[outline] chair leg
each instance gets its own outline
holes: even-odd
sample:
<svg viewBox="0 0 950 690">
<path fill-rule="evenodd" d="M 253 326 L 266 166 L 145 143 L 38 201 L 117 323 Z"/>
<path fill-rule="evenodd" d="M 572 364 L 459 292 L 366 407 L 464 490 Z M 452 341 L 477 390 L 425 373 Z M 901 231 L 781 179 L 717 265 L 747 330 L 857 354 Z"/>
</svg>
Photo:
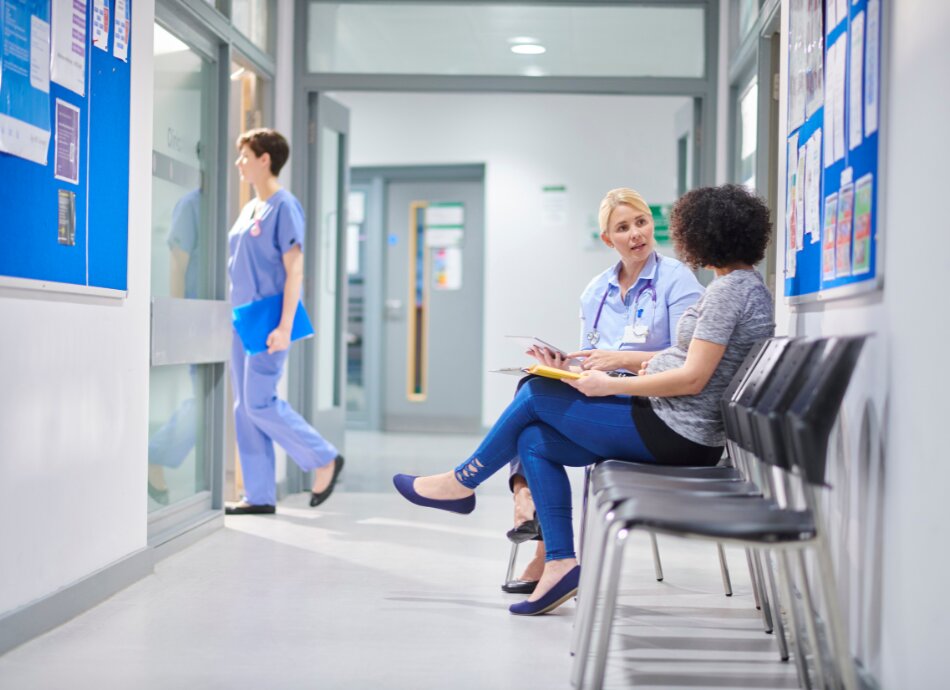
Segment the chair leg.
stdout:
<svg viewBox="0 0 950 690">
<path fill-rule="evenodd" d="M 839 608 L 835 584 L 833 563 L 827 541 L 821 531 L 817 540 L 816 552 L 823 597 L 828 618 L 829 632 L 837 668 L 837 672 L 844 690 L 857 690 L 860 686 L 858 682 Z"/>
<path fill-rule="evenodd" d="M 760 601 L 764 630 L 766 634 L 770 634 L 774 631 L 773 615 L 761 562 L 757 551 L 751 550 L 750 554 L 754 575 L 760 594 Z"/>
<path fill-rule="evenodd" d="M 571 648 L 574 655 L 571 678 L 572 686 L 581 687 L 584 677 L 589 654 L 601 583 L 606 562 L 610 554 L 607 550 L 610 524 L 614 516 L 610 510 L 598 514 L 592 523 L 587 548 L 590 554 L 585 556 L 587 565 L 582 568 L 578 594 L 578 604 L 575 617 Z"/>
<path fill-rule="evenodd" d="M 507 570 L 504 582 L 506 583 L 510 582 L 513 578 L 517 559 L 517 555 L 520 544 L 516 543 L 512 543 L 509 559 Z"/>
<path fill-rule="evenodd" d="M 586 466 L 584 472 L 584 481 L 582 497 L 582 504 L 578 550 L 578 554 L 583 555 L 584 546 L 586 534 L 586 526 L 589 503 L 589 497 L 590 491 L 592 466 Z"/>
<path fill-rule="evenodd" d="M 762 605 L 759 590 L 758 578 L 753 564 L 751 550 L 752 549 L 745 549 L 747 565 L 749 572 L 751 585 L 755 608 L 758 610 L 762 610 Z"/>
<path fill-rule="evenodd" d="M 800 627 L 800 622 L 798 618 L 798 610 L 791 583 L 791 571 L 788 565 L 787 555 L 783 550 L 776 553 L 779 567 L 779 577 L 784 591 L 789 617 L 789 625 L 787 629 L 789 633 L 788 641 L 793 650 L 792 656 L 795 664 L 800 686 L 806 690 L 811 690 L 813 687 L 801 644 Z"/>
<path fill-rule="evenodd" d="M 724 593 L 726 597 L 731 597 L 733 594 L 730 575 L 723 545 L 721 543 L 717 543 L 717 548 L 723 584 Z"/>
<path fill-rule="evenodd" d="M 797 567 L 804 607 L 804 622 L 814 662 L 814 667 L 817 687 L 822 689 L 826 688 L 824 653 L 817 634 L 815 622 L 816 611 L 811 593 L 803 551 L 799 550 L 797 554 Z"/>
<path fill-rule="evenodd" d="M 592 673 L 592 687 L 598 689 L 603 688 L 610 638 L 615 617 L 619 586 L 619 582 L 623 564 L 624 548 L 629 531 L 626 527 L 618 523 L 611 528 L 607 546 L 611 553 L 610 564 L 605 585 L 605 599 L 602 611 L 601 620 L 594 646 L 594 657 Z"/>
<path fill-rule="evenodd" d="M 656 581 L 663 581 L 664 577 L 656 538 L 655 534 L 651 532 L 650 537 L 652 548 L 655 572 Z"/>
<path fill-rule="evenodd" d="M 775 575 L 771 565 L 769 552 L 763 549 L 761 556 L 765 563 L 764 569 L 768 582 L 769 600 L 771 608 L 771 620 L 777 632 L 777 638 L 780 654 L 781 661 L 788 661 L 790 657 L 785 627 L 782 617 L 781 608 L 781 601 L 778 595 L 778 589 L 775 580 Z M 760 569 L 764 568 L 760 561 Z"/>
</svg>

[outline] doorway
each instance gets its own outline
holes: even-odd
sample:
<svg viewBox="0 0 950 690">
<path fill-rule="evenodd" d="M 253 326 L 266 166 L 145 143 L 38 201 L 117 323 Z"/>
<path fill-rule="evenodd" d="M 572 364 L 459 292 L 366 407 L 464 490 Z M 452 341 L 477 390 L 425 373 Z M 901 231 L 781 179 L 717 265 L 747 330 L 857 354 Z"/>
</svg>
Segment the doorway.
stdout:
<svg viewBox="0 0 950 690">
<path fill-rule="evenodd" d="M 483 358 L 482 333 L 484 282 L 484 165 L 420 166 L 352 169 L 353 190 L 362 194 L 364 206 L 356 236 L 365 238 L 365 259 L 357 275 L 351 275 L 351 284 L 358 283 L 360 290 L 350 292 L 351 319 L 347 329 L 352 335 L 348 371 L 348 396 L 362 407 L 353 417 L 352 428 L 369 428 L 389 431 L 476 432 L 481 429 Z"/>
</svg>

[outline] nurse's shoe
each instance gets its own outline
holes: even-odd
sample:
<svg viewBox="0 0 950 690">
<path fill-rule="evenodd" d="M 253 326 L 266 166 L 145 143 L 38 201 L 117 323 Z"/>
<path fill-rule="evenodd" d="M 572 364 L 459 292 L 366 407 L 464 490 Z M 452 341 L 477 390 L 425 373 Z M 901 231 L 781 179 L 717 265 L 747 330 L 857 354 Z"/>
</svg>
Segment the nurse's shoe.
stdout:
<svg viewBox="0 0 950 690">
<path fill-rule="evenodd" d="M 267 514 L 273 514 L 277 511 L 274 505 L 258 504 L 250 504 L 243 501 L 234 506 L 227 506 L 225 509 L 225 515 Z"/>
<path fill-rule="evenodd" d="M 344 466 L 344 459 L 342 455 L 338 455 L 335 459 L 335 464 L 332 477 L 330 483 L 327 488 L 320 492 L 315 492 L 311 491 L 310 506 L 315 507 L 327 500 L 333 491 L 338 478 Z"/>
</svg>

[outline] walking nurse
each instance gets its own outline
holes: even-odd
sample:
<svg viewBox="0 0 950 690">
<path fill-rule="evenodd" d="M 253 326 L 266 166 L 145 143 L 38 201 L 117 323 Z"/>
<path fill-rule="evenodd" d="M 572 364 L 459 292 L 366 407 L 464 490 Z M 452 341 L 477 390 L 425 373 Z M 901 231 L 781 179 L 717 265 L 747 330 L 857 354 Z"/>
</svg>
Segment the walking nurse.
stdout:
<svg viewBox="0 0 950 690">
<path fill-rule="evenodd" d="M 309 505 L 317 506 L 330 496 L 343 465 L 343 457 L 285 401 L 277 398 L 277 385 L 288 357 L 293 321 L 300 295 L 303 276 L 304 215 L 299 201 L 279 184 L 277 176 L 289 157 L 287 140 L 275 130 L 262 128 L 251 130 L 239 136 L 236 143 L 239 155 L 235 163 L 242 178 L 253 187 L 256 196 L 242 210 L 229 235 L 229 253 L 230 301 L 234 307 L 283 293 L 280 322 L 267 338 L 267 352 L 249 355 L 236 332 L 233 337 L 231 369 L 235 401 L 235 427 L 245 490 L 245 500 L 226 509 L 227 515 L 275 513 L 276 493 L 274 442 L 278 442 L 304 471 L 316 470 Z"/>
</svg>

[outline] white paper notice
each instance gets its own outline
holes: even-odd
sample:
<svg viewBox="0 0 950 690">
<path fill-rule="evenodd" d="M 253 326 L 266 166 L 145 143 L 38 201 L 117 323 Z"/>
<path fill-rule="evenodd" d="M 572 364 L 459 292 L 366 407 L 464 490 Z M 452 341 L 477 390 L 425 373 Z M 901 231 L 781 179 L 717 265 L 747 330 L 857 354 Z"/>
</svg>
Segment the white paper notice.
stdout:
<svg viewBox="0 0 950 690">
<path fill-rule="evenodd" d="M 811 242 L 816 244 L 820 239 L 820 212 L 821 150 L 822 130 L 817 130 L 808 141 L 806 145 L 805 176 L 805 187 L 804 191 L 805 199 L 806 230 L 811 236 Z"/>
<path fill-rule="evenodd" d="M 833 47 L 836 53 L 834 61 L 835 73 L 831 78 L 833 82 L 833 89 L 835 105 L 834 109 L 833 128 L 834 143 L 833 150 L 833 160 L 837 161 L 845 157 L 845 111 L 846 57 L 847 34 L 843 34 Z"/>
<path fill-rule="evenodd" d="M 425 208 L 425 226 L 460 226 L 464 224 L 464 205 L 461 202 L 457 203 L 433 204 Z"/>
<path fill-rule="evenodd" d="M 797 217 L 796 213 L 797 201 L 796 179 L 798 166 L 798 134 L 794 133 L 788 140 L 786 192 L 786 216 L 785 220 L 786 242 L 786 254 L 795 250 L 795 226 L 797 222 Z"/>
<path fill-rule="evenodd" d="M 128 50 L 130 26 L 129 9 L 128 4 L 126 0 L 115 0 L 115 23 L 113 55 L 117 58 L 127 62 L 128 60 Z"/>
<path fill-rule="evenodd" d="M 834 161 L 833 137 L 834 114 L 835 102 L 833 84 L 833 76 L 835 72 L 835 60 L 836 52 L 832 46 L 828 48 L 826 69 L 828 77 L 825 81 L 825 95 L 823 115 L 824 147 L 823 160 L 826 167 L 831 166 Z"/>
<path fill-rule="evenodd" d="M 45 93 L 49 93 L 50 71 L 50 24 L 32 14 L 30 33 L 30 83 L 33 88 Z"/>
<path fill-rule="evenodd" d="M 107 0 L 94 0 L 93 9 L 93 45 L 97 48 L 107 52 L 109 45 L 110 5 Z"/>
<path fill-rule="evenodd" d="M 865 63 L 866 74 L 864 94 L 865 114 L 864 131 L 866 137 L 877 131 L 878 125 L 879 53 L 879 15 L 880 11 L 879 0 L 869 0 L 867 8 L 867 21 Z"/>
<path fill-rule="evenodd" d="M 825 6 L 825 29 L 826 35 L 830 34 L 838 23 L 837 12 L 837 6 L 835 2 L 827 2 Z"/>
<path fill-rule="evenodd" d="M 564 226 L 567 222 L 567 209 L 568 203 L 566 187 L 561 185 L 551 185 L 542 188 L 542 202 L 541 206 L 542 222 L 544 226 L 551 227 Z"/>
<path fill-rule="evenodd" d="M 864 21 L 864 13 L 862 12 L 853 18 L 851 25 L 850 68 L 849 93 L 849 148 L 853 150 L 862 144 L 862 113 L 864 96 L 863 91 Z"/>
<path fill-rule="evenodd" d="M 805 49 L 807 15 L 805 8 L 805 0 L 791 0 L 790 10 L 789 65 L 789 85 L 788 126 L 789 131 L 796 129 L 804 122 L 805 102 L 806 48 Z"/>
<path fill-rule="evenodd" d="M 797 221 L 795 229 L 795 240 L 796 246 L 800 251 L 804 245 L 804 234 L 806 230 L 805 198 L 806 192 L 805 186 L 806 166 L 807 150 L 806 146 L 800 146 L 798 152 L 798 169 L 796 175 L 796 211 Z"/>
<path fill-rule="evenodd" d="M 87 0 L 63 0 L 52 3 L 52 55 L 51 76 L 52 80 L 82 96 L 85 92 L 86 35 Z"/>
</svg>

